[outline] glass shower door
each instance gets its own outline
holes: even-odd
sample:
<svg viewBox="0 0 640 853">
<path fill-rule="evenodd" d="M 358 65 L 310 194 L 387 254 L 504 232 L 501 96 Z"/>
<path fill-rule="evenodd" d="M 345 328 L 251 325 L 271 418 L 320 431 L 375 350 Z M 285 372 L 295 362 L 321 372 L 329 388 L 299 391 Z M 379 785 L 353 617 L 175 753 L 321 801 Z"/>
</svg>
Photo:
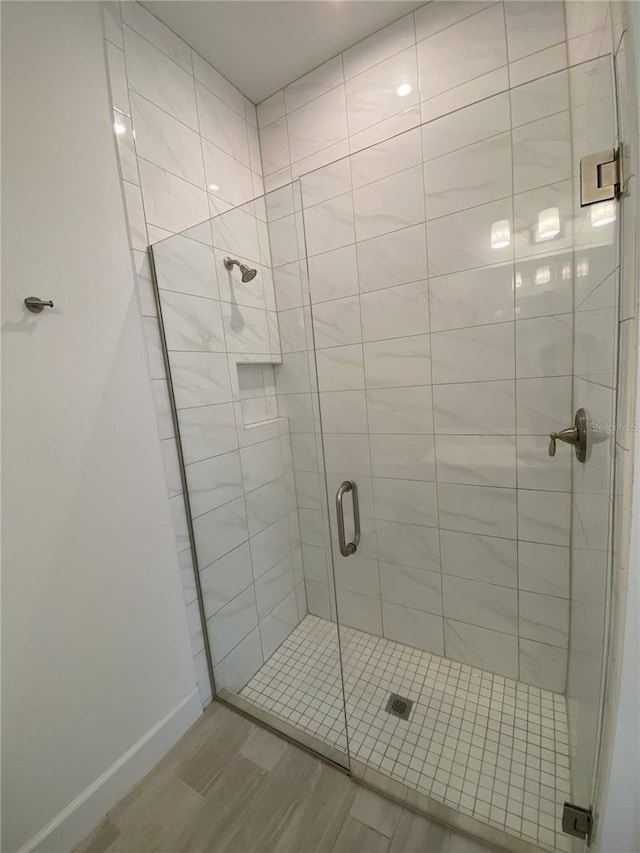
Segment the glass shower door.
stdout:
<svg viewBox="0 0 640 853">
<path fill-rule="evenodd" d="M 549 456 L 549 435 L 573 424 L 573 410 L 583 406 L 609 424 L 615 396 L 616 253 L 611 207 L 580 208 L 580 156 L 614 145 L 610 60 L 605 58 L 544 77 L 462 108 L 301 177 L 301 184 L 322 444 L 337 613 L 326 607 L 321 618 L 338 620 L 352 773 L 402 800 L 510 849 L 570 849 L 560 824 L 565 799 L 588 807 L 589 794 L 570 767 L 569 747 L 585 748 L 585 766 L 593 773 L 601 687 L 584 681 L 586 654 L 603 643 L 589 628 L 590 605 L 605 611 L 610 499 L 610 442 L 592 443 L 590 462 L 572 465 L 572 448 L 559 444 L 555 457 Z M 598 602 L 581 601 L 583 580 L 593 569 L 594 582 L 586 594 Z"/>
</svg>

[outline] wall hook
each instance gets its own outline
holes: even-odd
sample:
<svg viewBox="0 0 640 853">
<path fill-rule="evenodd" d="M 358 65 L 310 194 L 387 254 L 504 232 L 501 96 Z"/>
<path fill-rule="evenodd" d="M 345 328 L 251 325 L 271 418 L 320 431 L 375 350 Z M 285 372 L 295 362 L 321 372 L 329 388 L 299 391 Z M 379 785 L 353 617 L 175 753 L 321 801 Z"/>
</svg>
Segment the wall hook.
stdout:
<svg viewBox="0 0 640 853">
<path fill-rule="evenodd" d="M 31 296 L 24 299 L 24 303 L 28 310 L 34 313 L 40 313 L 44 307 L 49 307 L 54 308 L 54 303 L 50 300 L 46 301 L 39 299 L 41 298 Z"/>
</svg>

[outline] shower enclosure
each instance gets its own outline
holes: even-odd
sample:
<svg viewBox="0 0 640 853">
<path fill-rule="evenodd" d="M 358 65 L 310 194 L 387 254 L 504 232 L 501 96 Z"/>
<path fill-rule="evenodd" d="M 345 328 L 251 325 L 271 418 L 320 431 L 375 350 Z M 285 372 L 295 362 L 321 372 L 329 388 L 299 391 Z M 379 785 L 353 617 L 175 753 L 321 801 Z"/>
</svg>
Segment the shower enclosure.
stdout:
<svg viewBox="0 0 640 853">
<path fill-rule="evenodd" d="M 608 55 L 476 100 L 316 169 L 294 182 L 152 246 L 157 298 L 184 483 L 196 582 L 216 695 L 342 766 L 367 783 L 439 819 L 514 851 L 571 849 L 562 821 L 565 801 L 587 810 L 592 802 L 602 701 L 612 541 L 619 306 L 619 206 L 614 197 L 581 207 L 581 158 L 619 148 L 611 59 Z M 586 410 L 586 459 L 578 462 L 575 446 L 559 441 L 552 456 L 549 434 L 582 442 L 585 425 L 570 433 L 577 409 Z M 614 174 L 614 166 L 595 167 L 595 184 Z"/>
</svg>

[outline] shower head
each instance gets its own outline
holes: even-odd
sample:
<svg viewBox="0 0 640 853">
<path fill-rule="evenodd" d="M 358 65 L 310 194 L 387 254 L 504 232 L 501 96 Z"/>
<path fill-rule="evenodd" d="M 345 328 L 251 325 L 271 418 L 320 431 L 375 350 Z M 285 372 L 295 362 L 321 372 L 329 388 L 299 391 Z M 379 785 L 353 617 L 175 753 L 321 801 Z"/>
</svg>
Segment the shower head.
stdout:
<svg viewBox="0 0 640 853">
<path fill-rule="evenodd" d="M 244 284 L 252 280 L 257 274 L 257 270 L 249 267 L 237 260 L 229 257 L 224 258 L 224 265 L 227 270 L 231 270 L 235 264 L 238 266 L 241 272 L 241 279 Z"/>
</svg>

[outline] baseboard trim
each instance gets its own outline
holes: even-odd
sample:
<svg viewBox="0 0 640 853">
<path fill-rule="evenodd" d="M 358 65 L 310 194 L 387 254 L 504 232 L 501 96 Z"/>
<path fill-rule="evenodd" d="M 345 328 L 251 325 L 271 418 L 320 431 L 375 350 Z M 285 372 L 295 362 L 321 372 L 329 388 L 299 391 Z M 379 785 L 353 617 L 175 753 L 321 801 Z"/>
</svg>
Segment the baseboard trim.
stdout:
<svg viewBox="0 0 640 853">
<path fill-rule="evenodd" d="M 153 727 L 64 809 L 22 847 L 17 853 L 67 853 L 76 846 L 149 770 L 153 768 L 202 713 L 202 706 L 198 689 L 196 687 L 189 695 Z"/>
</svg>

